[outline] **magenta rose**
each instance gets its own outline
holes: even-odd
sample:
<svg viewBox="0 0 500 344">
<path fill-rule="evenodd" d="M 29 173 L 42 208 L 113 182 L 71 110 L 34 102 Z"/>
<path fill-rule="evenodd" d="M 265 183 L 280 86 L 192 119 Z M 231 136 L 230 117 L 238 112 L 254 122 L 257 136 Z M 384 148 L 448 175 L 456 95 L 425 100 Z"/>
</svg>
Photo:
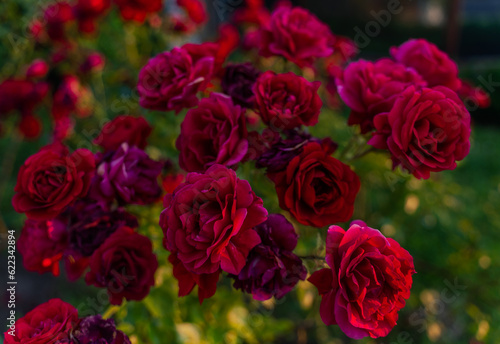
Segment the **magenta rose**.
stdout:
<svg viewBox="0 0 500 344">
<path fill-rule="evenodd" d="M 17 242 L 17 247 L 23 259 L 23 264 L 27 271 L 34 271 L 39 273 L 52 272 L 56 277 L 60 273 L 59 262 L 63 257 L 64 252 L 68 246 L 67 224 L 63 219 L 55 218 L 57 219 L 46 221 L 38 221 L 27 219 L 25 223 L 20 236 Z"/>
<path fill-rule="evenodd" d="M 391 153 L 394 167 L 400 166 L 411 173 L 416 177 L 426 179 L 430 177 L 430 172 L 435 172 L 454 169 L 457 161 L 464 159 L 469 152 L 470 146 L 469 138 L 471 133 L 469 113 L 455 92 L 445 87 L 424 88 L 419 90 L 412 86 L 405 90 L 397 100 L 390 112 L 380 114 L 374 117 L 375 134 L 368 143 L 378 149 L 388 149 Z"/>
<path fill-rule="evenodd" d="M 176 143 L 176 147 L 180 151 L 179 162 L 180 167 L 189 172 L 202 172 L 215 164 L 220 164 L 231 168 L 236 166 L 246 155 L 248 147 L 245 110 L 239 106 L 234 104 L 230 97 L 217 93 L 211 93 L 209 98 L 201 99 L 198 107 L 188 111 L 181 125 L 181 131 Z"/>
<path fill-rule="evenodd" d="M 423 39 L 413 39 L 404 43 L 398 47 L 392 47 L 390 51 L 391 55 L 396 61 L 414 69 L 426 80 L 429 86 L 445 86 L 455 91 L 459 89 L 461 85 L 458 75 L 458 68 L 455 62 L 449 58 L 447 54 L 442 51 L 435 45 Z"/>
<path fill-rule="evenodd" d="M 312 65 L 317 58 L 330 56 L 333 52 L 332 46 L 334 37 L 329 27 L 323 23 L 314 15 L 305 9 L 298 7 L 279 6 L 272 14 L 271 18 L 261 30 L 260 45 L 260 54 L 265 57 L 269 57 L 275 55 L 282 56 L 301 67 Z"/>
<path fill-rule="evenodd" d="M 115 118 L 103 126 L 99 135 L 92 143 L 99 145 L 106 151 L 110 151 L 117 150 L 125 141 L 130 146 L 136 146 L 141 149 L 144 149 L 147 145 L 147 139 L 151 133 L 152 128 L 146 120 L 142 117 L 137 117 L 126 115 L 122 115 Z"/>
<path fill-rule="evenodd" d="M 253 88 L 256 98 L 256 109 L 263 121 L 265 123 L 273 128 L 281 130 L 294 128 L 302 125 L 309 126 L 313 126 L 317 124 L 320 111 L 322 106 L 322 102 L 317 92 L 321 84 L 319 81 L 311 82 L 291 72 L 281 74 L 277 74 L 271 71 L 267 71 L 259 76 Z"/>
<path fill-rule="evenodd" d="M 6 332 L 4 337 L 5 339 L 5 344 L 49 344 L 62 342 L 66 342 L 69 338 L 71 332 L 78 323 L 78 311 L 73 306 L 58 299 L 52 299 L 47 302 L 38 306 L 29 312 L 23 317 L 17 320 L 15 324 L 15 335 L 13 336 Z"/>
<path fill-rule="evenodd" d="M 29 219 L 40 220 L 51 220 L 61 213 L 78 198 L 87 195 L 91 180 L 95 172 L 95 162 L 93 154 L 86 149 L 79 149 L 68 155 L 68 148 L 58 143 L 43 147 L 39 152 L 28 158 L 20 169 L 12 203 L 15 210 L 20 213 L 26 213 Z"/>
<path fill-rule="evenodd" d="M 409 298 L 412 281 L 412 274 L 415 273 L 412 256 L 393 239 L 384 237 L 378 230 L 368 227 L 361 221 L 354 221 L 346 232 L 340 226 L 331 226 L 328 231 L 326 241 L 326 262 L 329 266 L 313 273 L 308 281 L 315 285 L 322 298 L 320 309 L 321 318 L 326 325 L 338 325 L 345 334 L 354 339 L 360 339 L 366 337 L 378 338 L 386 336 L 396 324 L 398 317 L 398 311 L 405 306 L 405 300 Z"/>
<path fill-rule="evenodd" d="M 153 13 L 159 12 L 163 7 L 163 0 L 114 0 L 114 3 L 118 6 L 121 15 L 124 20 L 130 21 L 134 21 L 140 23 L 144 22 L 148 14 Z"/>
<path fill-rule="evenodd" d="M 154 275 L 158 265 L 157 259 L 152 250 L 152 244 L 149 238 L 134 232 L 130 227 L 121 227 L 110 236 L 106 240 L 92 255 L 89 263 L 90 271 L 85 275 L 85 280 L 88 285 L 92 285 L 99 287 L 107 288 L 108 293 L 111 305 L 121 305 L 123 298 L 130 300 L 141 300 L 148 295 L 151 287 L 155 285 Z"/>
<path fill-rule="evenodd" d="M 188 52 L 188 50 L 181 47 L 160 54 L 149 60 L 147 64 L 140 70 L 137 88 L 140 98 L 139 102 L 141 106 L 147 109 L 162 111 L 169 111 L 173 110 L 178 114 L 182 109 L 194 107 L 198 102 L 197 93 L 205 89 L 211 78 L 214 70 L 214 56 L 194 56 Z"/>
<path fill-rule="evenodd" d="M 247 181 L 238 179 L 234 171 L 222 165 L 213 165 L 204 174 L 194 173 L 189 173 L 186 178 L 186 182 L 178 186 L 173 193 L 165 195 L 164 204 L 165 208 L 160 217 L 160 224 L 164 233 L 164 245 L 167 250 L 176 254 L 178 258 L 184 265 L 187 271 L 198 274 L 211 274 L 221 269 L 229 273 L 238 274 L 245 264 L 249 251 L 261 241 L 259 236 L 253 228 L 266 220 L 267 212 L 263 205 L 263 201 L 255 195 Z"/>
<path fill-rule="evenodd" d="M 373 129 L 373 117 L 380 113 L 390 111 L 395 101 L 402 91 L 407 87 L 413 85 L 420 87 L 426 86 L 426 82 L 422 78 L 416 71 L 410 68 L 386 58 L 374 62 L 359 60 L 348 65 L 341 78 L 337 79 L 337 83 L 338 93 L 342 99 L 351 110 L 349 117 L 348 124 L 353 125 L 359 124 L 361 127 L 361 132 L 365 133 Z"/>
</svg>

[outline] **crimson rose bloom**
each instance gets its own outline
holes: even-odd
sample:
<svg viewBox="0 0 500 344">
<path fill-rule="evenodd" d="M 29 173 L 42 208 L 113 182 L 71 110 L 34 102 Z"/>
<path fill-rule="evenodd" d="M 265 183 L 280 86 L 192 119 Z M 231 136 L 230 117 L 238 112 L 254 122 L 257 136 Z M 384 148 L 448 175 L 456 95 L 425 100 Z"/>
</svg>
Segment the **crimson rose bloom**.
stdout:
<svg viewBox="0 0 500 344">
<path fill-rule="evenodd" d="M 458 77 L 458 68 L 455 62 L 449 58 L 447 54 L 442 51 L 435 45 L 423 39 L 413 39 L 404 43 L 398 47 L 392 47 L 390 51 L 393 58 L 398 62 L 415 69 L 427 82 L 430 87 L 441 85 L 456 91 L 460 88 L 461 83 Z"/>
<path fill-rule="evenodd" d="M 409 299 L 412 282 L 412 275 L 415 271 L 411 255 L 394 240 L 390 238 L 385 238 L 378 230 L 368 227 L 362 221 L 354 221 L 347 232 L 338 226 L 331 226 L 328 231 L 326 242 L 326 261 L 329 266 L 313 273 L 308 280 L 318 288 L 318 292 L 322 297 L 320 309 L 321 318 L 326 325 L 339 325 L 340 329 L 348 336 L 354 339 L 360 339 L 368 336 L 375 338 L 386 336 L 396 324 L 398 317 L 398 311 L 405 306 L 405 299 Z"/>
<path fill-rule="evenodd" d="M 74 6 L 73 9 L 76 18 L 78 22 L 79 30 L 86 33 L 91 33 L 95 31 L 96 27 L 96 22 L 99 17 L 103 16 L 109 8 L 111 4 L 111 0 L 78 0 Z"/>
<path fill-rule="evenodd" d="M 261 29 L 260 54 L 265 57 L 276 55 L 282 56 L 298 65 L 299 67 L 310 66 L 317 58 L 329 56 L 333 51 L 332 46 L 334 38 L 329 27 L 323 23 L 314 15 L 305 9 L 298 7 L 279 6 L 273 13 L 267 24 Z"/>
<path fill-rule="evenodd" d="M 301 154 L 292 159 L 288 164 L 285 170 L 268 174 L 275 184 L 281 208 L 290 212 L 298 222 L 309 226 L 322 227 L 334 223 L 348 221 L 352 215 L 356 196 L 360 188 L 360 182 L 358 176 L 351 170 L 349 166 L 330 156 L 331 151 L 315 142 L 306 144 Z"/>
<path fill-rule="evenodd" d="M 154 275 L 158 265 L 157 259 L 152 250 L 152 244 L 149 238 L 134 232 L 130 227 L 122 227 L 117 230 L 93 253 L 89 265 L 91 270 L 85 275 L 85 280 L 88 285 L 107 288 L 111 304 L 116 305 L 121 305 L 123 297 L 127 300 L 141 300 L 147 296 L 151 287 L 155 285 Z"/>
<path fill-rule="evenodd" d="M 164 233 L 164 245 L 167 250 L 176 254 L 178 258 L 184 265 L 187 271 L 197 274 L 211 274 L 221 269 L 229 273 L 238 274 L 244 266 L 248 254 L 251 249 L 261 242 L 260 238 L 253 228 L 266 220 L 267 212 L 263 205 L 263 201 L 255 195 L 247 181 L 238 179 L 234 171 L 221 165 L 213 165 L 204 174 L 194 173 L 189 173 L 186 178 L 186 182 L 177 187 L 172 194 L 166 194 L 164 201 L 165 208 L 160 217 L 160 224 Z"/>
<path fill-rule="evenodd" d="M 471 130 L 470 125 L 470 115 L 464 105 L 455 92 L 445 87 L 440 86 L 418 90 L 411 86 L 405 90 L 397 100 L 390 112 L 377 115 L 374 119 L 376 131 L 368 143 L 378 149 L 388 149 L 391 153 L 394 167 L 400 165 L 418 178 L 429 179 L 431 171 L 435 172 L 454 169 L 457 161 L 464 159 L 469 152 L 470 146 L 469 138 Z"/>
<path fill-rule="evenodd" d="M 184 108 L 190 108 L 198 104 L 197 92 L 204 90 L 211 78 L 214 68 L 214 56 L 206 55 L 200 56 L 196 56 L 190 53 L 185 47 L 181 48 L 175 48 L 171 51 L 162 53 L 149 60 L 147 64 L 140 70 L 137 88 L 140 98 L 139 102 L 142 107 L 153 110 L 164 111 L 168 111 L 175 110 L 176 114 Z"/>
<path fill-rule="evenodd" d="M 28 158 L 20 169 L 12 203 L 15 210 L 20 213 L 26 213 L 29 219 L 40 220 L 49 220 L 54 218 L 65 210 L 67 206 L 74 202 L 79 197 L 86 196 L 92 178 L 95 172 L 95 162 L 93 154 L 86 149 L 79 149 L 69 155 L 66 147 L 59 143 L 43 147 L 39 152 Z"/>
<path fill-rule="evenodd" d="M 178 288 L 179 286 L 178 297 L 189 295 L 196 285 L 198 286 L 198 297 L 201 305 L 204 299 L 212 297 L 216 293 L 217 284 L 221 271 L 220 269 L 212 273 L 204 274 L 198 274 L 190 272 L 186 269 L 183 263 L 178 258 L 176 253 L 171 253 L 169 257 L 169 261 L 173 266 L 173 275 L 178 281 Z"/>
<path fill-rule="evenodd" d="M 27 78 L 32 79 L 44 78 L 47 74 L 49 70 L 49 65 L 42 59 L 36 59 L 31 62 L 31 63 L 27 68 L 26 72 L 25 74 Z"/>
<path fill-rule="evenodd" d="M 411 85 L 418 87 L 426 86 L 426 82 L 422 78 L 416 71 L 392 60 L 384 58 L 374 62 L 360 60 L 350 64 L 344 71 L 342 77 L 337 80 L 338 88 L 338 93 L 342 99 L 351 110 L 348 122 L 349 125 L 359 124 L 361 127 L 361 132 L 365 133 L 373 129 L 373 117 L 380 113 L 390 111 L 396 99 L 405 88 Z"/>
<path fill-rule="evenodd" d="M 277 74 L 271 71 L 267 71 L 259 76 L 253 88 L 256 98 L 256 109 L 265 124 L 278 129 L 292 129 L 301 125 L 310 126 L 314 126 L 318 121 L 318 117 L 322 106 L 322 102 L 317 92 L 321 84 L 319 81 L 311 82 L 291 72 L 281 74 Z"/>
<path fill-rule="evenodd" d="M 118 150 L 105 153 L 99 163 L 95 177 L 92 182 L 90 196 L 95 199 L 104 207 L 110 204 L 116 199 L 119 205 L 134 204 L 150 204 L 157 200 L 161 195 L 161 189 L 158 183 L 158 177 L 161 172 L 163 164 L 153 160 L 142 150 L 134 146 L 129 147 L 127 143 L 123 143 Z"/>
<path fill-rule="evenodd" d="M 64 252 L 68 246 L 67 227 L 67 223 L 63 220 L 58 218 L 50 221 L 44 221 L 26 220 L 19 239 L 17 242 L 17 247 L 23 259 L 23 264 L 27 271 L 35 271 L 40 273 L 51 272 L 56 276 L 59 275 L 59 262 L 62 258 Z"/>
<path fill-rule="evenodd" d="M 262 301 L 266 300 L 274 296 L 276 299 L 280 299 L 286 294 L 291 291 L 298 282 L 305 279 L 307 275 L 307 271 L 300 258 L 293 253 L 296 246 L 298 237 L 292 224 L 286 220 L 285 216 L 278 214 L 271 214 L 267 221 L 255 227 L 263 243 L 256 246 L 249 254 L 246 265 L 237 276 L 230 276 L 235 279 L 234 286 L 236 288 L 252 294 L 254 299 Z"/>
<path fill-rule="evenodd" d="M 163 0 L 114 0 L 115 4 L 119 7 L 121 15 L 124 20 L 130 21 L 134 21 L 142 23 L 146 19 L 147 14 L 156 12 L 160 11 L 163 7 Z"/>
<path fill-rule="evenodd" d="M 56 343 L 59 341 L 67 340 L 73 328 L 78 322 L 78 316 L 77 309 L 59 299 L 52 299 L 47 302 L 38 306 L 21 318 L 16 321 L 15 326 L 15 337 L 5 333 L 4 339 L 6 344 L 41 344 Z"/>
<path fill-rule="evenodd" d="M 117 150 L 125 141 L 130 146 L 136 146 L 141 149 L 144 149 L 147 145 L 147 139 L 151 133 L 152 128 L 143 117 L 137 117 L 126 115 L 122 115 L 115 118 L 103 126 L 99 135 L 93 142 L 93 143 L 102 147 L 106 151 L 110 151 Z"/>
<path fill-rule="evenodd" d="M 234 104 L 230 97 L 217 93 L 211 93 L 209 98 L 202 99 L 198 107 L 188 111 L 181 125 L 181 131 L 176 143 L 176 147 L 180 151 L 179 162 L 180 167 L 189 172 L 202 172 L 215 164 L 221 164 L 231 168 L 237 165 L 244 157 L 247 152 L 248 147 L 245 110 Z"/>
</svg>

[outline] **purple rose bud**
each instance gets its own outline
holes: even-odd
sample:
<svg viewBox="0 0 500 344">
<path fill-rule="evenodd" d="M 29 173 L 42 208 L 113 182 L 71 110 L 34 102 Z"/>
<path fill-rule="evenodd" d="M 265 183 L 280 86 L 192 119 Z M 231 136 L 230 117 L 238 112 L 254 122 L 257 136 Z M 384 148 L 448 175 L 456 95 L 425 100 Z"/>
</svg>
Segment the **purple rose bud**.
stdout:
<svg viewBox="0 0 500 344">
<path fill-rule="evenodd" d="M 292 252 L 296 246 L 298 237 L 292 224 L 286 220 L 284 216 L 277 214 L 271 214 L 267 221 L 255 227 L 255 229 L 261 238 L 262 242 L 258 245 L 249 253 L 246 264 L 238 275 L 231 275 L 235 280 L 233 287 L 252 294 L 254 299 L 262 301 L 274 297 L 279 299 L 292 290 L 299 280 L 304 280 L 307 275 L 307 271 L 302 263 L 301 259 Z"/>
<path fill-rule="evenodd" d="M 131 343 L 128 337 L 123 332 L 116 329 L 114 321 L 111 319 L 103 320 L 99 314 L 95 316 L 90 316 L 82 319 L 77 330 L 73 333 L 74 342 L 81 344 L 129 344 Z"/>
<path fill-rule="evenodd" d="M 101 205 L 109 205 L 115 198 L 119 205 L 134 204 L 139 204 L 141 205 L 153 203 L 161 196 L 161 189 L 158 183 L 158 177 L 161 172 L 163 164 L 153 160 L 142 150 L 134 146 L 130 147 L 127 143 L 123 143 L 117 150 L 105 154 L 101 156 L 97 171 L 91 187 L 90 197 L 99 201 Z"/>
<path fill-rule="evenodd" d="M 252 88 L 259 75 L 261 74 L 251 63 L 247 62 L 248 63 L 230 65 L 226 67 L 224 75 L 222 79 L 221 84 L 223 91 L 233 99 L 234 103 L 244 107 L 250 108 L 254 107 L 255 96 Z"/>
<path fill-rule="evenodd" d="M 78 201 L 69 211 L 70 220 L 69 235 L 70 247 L 81 254 L 86 257 L 91 256 L 94 251 L 113 233 L 119 228 L 124 226 L 135 228 L 139 225 L 136 218 L 122 209 L 118 209 L 111 211 L 106 211 L 97 204 L 86 201 Z"/>
</svg>

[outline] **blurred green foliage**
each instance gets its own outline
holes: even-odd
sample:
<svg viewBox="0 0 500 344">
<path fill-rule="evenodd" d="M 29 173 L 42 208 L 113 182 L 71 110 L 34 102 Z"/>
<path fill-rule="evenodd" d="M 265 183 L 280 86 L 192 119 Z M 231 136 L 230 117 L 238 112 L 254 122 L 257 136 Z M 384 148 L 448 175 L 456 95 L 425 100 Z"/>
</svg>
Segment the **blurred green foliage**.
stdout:
<svg viewBox="0 0 500 344">
<path fill-rule="evenodd" d="M 350 163 L 363 181 L 353 218 L 359 218 L 396 240 L 413 255 L 417 272 L 408 305 L 401 311 L 398 324 L 387 338 L 356 341 L 348 339 L 336 326 L 326 327 L 319 317 L 319 298 L 312 284 L 303 281 L 283 299 L 258 302 L 231 287 L 231 280 L 222 278 L 216 295 L 200 305 L 195 293 L 185 298 L 177 298 L 177 284 L 162 244 L 163 235 L 158 225 L 161 203 L 151 207 L 129 207 L 140 219 L 139 231 L 152 239 L 161 265 L 156 275 L 157 285 L 144 301 L 110 307 L 98 298 L 99 289 L 88 287 L 81 281 L 70 283 L 61 278 L 50 277 L 47 281 L 54 287 L 51 297 L 58 296 L 78 307 L 82 311 L 87 311 L 92 303 L 98 302 L 98 311 L 115 318 L 120 326 L 131 338 L 133 344 L 196 343 L 379 343 L 497 343 L 500 336 L 500 216 L 500 142 L 498 129 L 476 126 L 473 133 L 471 154 L 454 170 L 432 175 L 430 180 L 420 181 L 399 171 L 392 171 L 388 155 L 381 153 L 372 153 Z M 92 148 L 91 142 L 105 121 L 119 114 L 143 114 L 154 127 L 147 152 L 155 159 L 168 158 L 176 161 L 175 139 L 183 116 L 170 113 L 147 112 L 139 108 L 134 90 L 137 72 L 149 57 L 177 42 L 175 37 L 167 37 L 157 30 L 144 26 L 124 25 L 115 13 L 111 13 L 101 25 L 99 37 L 81 39 L 79 43 L 84 49 L 101 51 L 106 57 L 107 65 L 102 73 L 95 74 L 87 80 L 95 96 L 94 115 L 77 121 L 74 134 L 67 143 L 72 148 Z M 18 170 L 26 158 L 50 141 L 48 107 L 41 107 L 39 113 L 46 129 L 41 137 L 34 141 L 23 141 L 17 133 L 15 116 L 3 124 L 3 135 L 0 139 L 0 188 L 1 220 L 4 228 L 21 229 L 24 217 L 14 212 L 10 204 Z M 1 78 L 20 74 L 24 65 L 48 52 L 34 52 L 32 44 L 27 44 L 23 26 L 40 8 L 30 6 L 31 0 L 2 3 L 0 11 L 0 39 Z M 340 144 L 338 156 L 356 130 L 346 126 L 347 113 L 325 109 L 317 126 L 311 129 L 311 133 L 319 137 L 330 137 Z M 238 176 L 249 181 L 270 212 L 280 212 L 272 183 L 250 161 L 238 169 Z M 295 223 L 300 238 L 296 253 L 300 255 L 323 255 L 326 230 L 304 227 Z M 322 266 L 322 261 L 307 260 L 306 264 L 310 273 Z M 473 79 L 479 75 L 478 67 L 468 68 L 468 76 Z M 498 102 L 500 98 L 493 93 L 494 102 Z M 46 301 L 43 294 L 38 303 Z"/>
</svg>

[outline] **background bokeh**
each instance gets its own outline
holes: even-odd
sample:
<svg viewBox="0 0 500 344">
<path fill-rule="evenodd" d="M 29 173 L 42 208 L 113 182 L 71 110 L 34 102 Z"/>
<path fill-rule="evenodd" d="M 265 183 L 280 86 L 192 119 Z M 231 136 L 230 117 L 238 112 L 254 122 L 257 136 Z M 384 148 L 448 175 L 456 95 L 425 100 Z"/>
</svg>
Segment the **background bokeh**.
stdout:
<svg viewBox="0 0 500 344">
<path fill-rule="evenodd" d="M 388 55 L 389 47 L 417 37 L 427 38 L 449 53 L 459 63 L 460 75 L 483 87 L 492 97 L 492 107 L 484 110 L 471 109 L 473 128 L 471 153 L 455 170 L 434 174 L 430 180 L 422 181 L 391 170 L 388 155 L 375 153 L 352 163 L 362 182 L 354 216 L 394 238 L 413 255 L 417 272 L 408 305 L 400 312 L 398 324 L 387 338 L 357 341 L 361 343 L 500 343 L 500 130 L 500 3 L 496 0 L 433 1 L 401 0 L 402 12 L 390 18 L 360 51 L 360 57 L 371 59 Z M 168 254 L 161 246 L 162 233 L 157 223 L 162 206 L 158 204 L 152 207 L 129 208 L 142 219 L 139 231 L 153 239 L 159 260 L 163 263 L 157 274 L 157 286 L 143 302 L 127 304 L 121 307 L 109 307 L 100 289 L 86 286 L 82 280 L 71 284 L 64 276 L 40 275 L 23 270 L 21 257 L 17 256 L 17 306 L 18 316 L 53 297 L 59 297 L 79 308 L 81 315 L 100 313 L 115 317 L 134 343 L 325 343 L 336 344 L 357 342 L 346 338 L 337 327 L 324 327 L 319 315 L 319 298 L 312 284 L 303 282 L 282 300 L 260 303 L 232 288 L 230 280 L 223 278 L 215 296 L 199 305 L 196 295 L 178 299 L 176 282 L 166 261 Z M 134 90 L 138 71 L 148 58 L 180 42 L 150 27 L 124 23 L 112 12 L 102 24 L 98 37 L 80 39 L 80 44 L 89 49 L 101 51 L 107 58 L 106 69 L 87 80 L 95 96 L 92 116 L 77 122 L 75 133 L 68 142 L 71 148 L 88 147 L 104 121 L 122 113 L 143 114 L 154 127 L 148 152 L 153 158 L 166 157 L 177 158 L 174 142 L 183 116 L 145 111 L 139 108 Z M 0 2 L 0 81 L 15 74 L 37 56 L 26 32 L 26 26 L 46 1 L 9 0 Z M 25 217 L 14 212 L 10 203 L 18 169 L 25 159 L 51 140 L 48 131 L 34 141 L 23 141 L 17 133 L 14 116 L 2 123 L 0 142 L 0 233 L 12 228 L 19 234 Z M 359 0 L 339 1 L 303 0 L 294 3 L 308 8 L 331 26 L 333 32 L 355 39 L 392 1 Z M 310 131 L 317 137 L 329 137 L 344 146 L 354 130 L 346 126 L 347 111 L 324 110 L 318 125 Z M 272 183 L 249 163 L 237 170 L 240 178 L 248 179 L 270 212 L 280 212 Z M 317 229 L 301 227 L 298 254 L 322 254 L 325 232 Z M 230 17 L 219 16 L 212 0 L 207 1 L 212 18 L 206 30 L 190 38 L 198 42 L 214 35 L 216 26 Z M 1 296 L 0 319 L 7 318 L 4 277 L 6 272 L 5 236 L 1 235 L 2 249 L 0 256 Z M 50 127 L 48 110 L 41 106 L 40 111 L 46 127 Z M 226 0 L 229 14 L 239 2 Z M 313 271 L 318 263 L 307 261 L 308 269 Z"/>
</svg>

